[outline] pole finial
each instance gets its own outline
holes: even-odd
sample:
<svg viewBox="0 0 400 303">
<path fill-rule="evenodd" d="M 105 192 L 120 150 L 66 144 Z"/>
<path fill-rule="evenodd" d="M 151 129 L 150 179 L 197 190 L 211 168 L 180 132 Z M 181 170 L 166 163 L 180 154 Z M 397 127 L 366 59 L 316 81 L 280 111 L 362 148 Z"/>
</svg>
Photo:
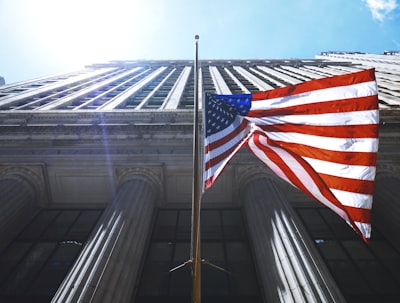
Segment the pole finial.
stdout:
<svg viewBox="0 0 400 303">
<path fill-rule="evenodd" d="M 199 35 L 195 35 L 195 39 L 198 40 L 199 40 Z"/>
</svg>

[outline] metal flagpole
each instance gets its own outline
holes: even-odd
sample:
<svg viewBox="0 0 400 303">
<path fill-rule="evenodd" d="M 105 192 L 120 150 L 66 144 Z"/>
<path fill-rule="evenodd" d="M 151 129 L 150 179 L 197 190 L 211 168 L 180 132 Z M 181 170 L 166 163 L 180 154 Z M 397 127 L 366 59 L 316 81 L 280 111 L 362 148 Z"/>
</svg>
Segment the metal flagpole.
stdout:
<svg viewBox="0 0 400 303">
<path fill-rule="evenodd" d="M 192 303 L 201 303 L 201 251 L 200 228 L 200 213 L 201 193 L 200 186 L 199 153 L 199 141 L 198 134 L 199 130 L 198 117 L 198 44 L 199 36 L 195 35 L 195 51 L 194 74 L 194 111 L 193 134 L 193 173 L 192 196 L 192 210 L 191 245 L 192 284 Z"/>
<path fill-rule="evenodd" d="M 172 272 L 181 268 L 191 263 L 192 283 L 192 303 L 201 303 L 201 265 L 203 263 L 223 272 L 230 273 L 226 270 L 201 258 L 201 245 L 200 216 L 201 194 L 201 185 L 202 177 L 200 167 L 199 146 L 199 140 L 198 135 L 199 131 L 198 112 L 199 94 L 198 73 L 199 75 L 198 66 L 198 44 L 199 36 L 195 35 L 195 51 L 194 74 L 194 110 L 193 133 L 193 168 L 192 201 L 191 236 L 190 260 L 183 263 L 170 270 Z"/>
</svg>

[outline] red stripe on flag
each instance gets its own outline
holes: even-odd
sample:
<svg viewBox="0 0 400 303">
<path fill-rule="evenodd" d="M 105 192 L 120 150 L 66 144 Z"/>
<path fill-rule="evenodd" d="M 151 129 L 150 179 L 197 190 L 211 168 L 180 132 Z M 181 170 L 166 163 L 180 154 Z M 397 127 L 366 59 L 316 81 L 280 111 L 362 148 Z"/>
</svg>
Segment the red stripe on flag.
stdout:
<svg viewBox="0 0 400 303">
<path fill-rule="evenodd" d="M 278 108 L 254 110 L 250 110 L 248 114 L 249 117 L 263 117 L 274 116 L 297 115 L 306 115 L 319 114 L 332 113 L 351 112 L 369 110 L 374 110 L 378 109 L 378 99 L 376 95 L 372 95 L 374 96 L 369 96 L 329 101 L 321 102 L 317 102 L 310 104 L 305 104 L 286 107 Z M 263 101 L 268 102 L 268 100 L 258 100 Z"/>
<path fill-rule="evenodd" d="M 343 164 L 353 165 L 370 166 L 376 166 L 377 154 L 372 152 L 355 152 L 333 151 L 301 144 L 279 141 L 274 140 L 276 145 L 298 155 L 298 156 L 332 162 Z"/>
<path fill-rule="evenodd" d="M 319 175 L 329 188 L 350 192 L 358 193 L 363 194 L 373 195 L 374 185 L 374 181 L 368 180 L 363 180 L 341 177 L 335 176 L 319 173 Z"/>
<path fill-rule="evenodd" d="M 379 126 L 376 124 L 348 125 L 338 125 L 328 126 L 318 125 L 296 124 L 292 124 L 287 123 L 283 124 L 259 125 L 259 127 L 268 132 L 289 132 L 305 134 L 319 136 L 337 138 L 377 138 L 378 134 Z"/>
<path fill-rule="evenodd" d="M 368 225 L 371 221 L 371 212 L 369 209 L 352 207 L 350 206 L 344 206 L 344 207 L 346 211 L 353 221 L 364 223 L 368 223 Z M 363 238 L 366 240 L 364 237 Z"/>
<path fill-rule="evenodd" d="M 347 86 L 352 84 L 359 83 L 374 81 L 375 79 L 375 74 L 374 69 L 371 69 L 362 71 L 349 74 L 342 75 L 319 79 L 309 81 L 298 84 L 267 91 L 261 92 L 257 92 L 252 94 L 252 99 L 253 101 L 269 99 L 290 96 L 303 93 L 321 89 L 343 86 Z"/>
<path fill-rule="evenodd" d="M 214 173 L 209 179 L 205 180 L 204 184 L 204 188 L 205 190 L 212 186 L 215 180 L 218 176 L 217 177 Z"/>
<path fill-rule="evenodd" d="M 240 140 L 239 142 L 233 145 L 233 146 L 226 150 L 222 153 L 217 156 L 213 156 L 210 160 L 205 163 L 205 169 L 207 170 L 211 168 L 225 159 L 230 157 L 234 151 L 242 142 Z"/>
</svg>

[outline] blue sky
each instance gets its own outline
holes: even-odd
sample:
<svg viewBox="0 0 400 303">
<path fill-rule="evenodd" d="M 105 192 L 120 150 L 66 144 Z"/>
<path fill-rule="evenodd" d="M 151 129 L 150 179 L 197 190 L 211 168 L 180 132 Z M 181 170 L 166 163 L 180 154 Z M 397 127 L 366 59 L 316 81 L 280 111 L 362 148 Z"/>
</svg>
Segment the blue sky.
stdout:
<svg viewBox="0 0 400 303">
<path fill-rule="evenodd" d="M 372 53 L 381 53 L 385 50 L 400 50 L 400 0 L 240 0 L 53 0 L 0 0 L 0 74 L 10 83 L 81 69 L 87 64 L 111 60 L 134 59 L 192 59 L 194 55 L 194 34 L 200 34 L 199 59 L 262 58 L 312 58 L 322 51 L 335 50 L 360 51 Z"/>
</svg>

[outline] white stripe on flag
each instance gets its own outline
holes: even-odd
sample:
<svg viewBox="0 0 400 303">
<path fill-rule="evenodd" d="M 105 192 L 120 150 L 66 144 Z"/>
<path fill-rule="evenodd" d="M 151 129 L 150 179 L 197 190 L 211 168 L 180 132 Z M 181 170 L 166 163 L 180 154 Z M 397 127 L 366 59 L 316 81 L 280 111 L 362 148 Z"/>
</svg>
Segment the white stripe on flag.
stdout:
<svg viewBox="0 0 400 303">
<path fill-rule="evenodd" d="M 243 120 L 243 118 L 241 117 L 237 117 L 229 126 L 222 130 L 211 135 L 207 135 L 206 138 L 209 142 L 212 142 L 217 141 L 225 137 L 239 127 Z"/>
<path fill-rule="evenodd" d="M 351 165 L 335 163 L 322 160 L 313 159 L 311 158 L 303 157 L 303 159 L 309 163 L 313 167 L 316 172 L 320 173 L 334 176 L 354 179 L 363 180 L 368 180 L 373 181 L 375 176 L 376 171 L 376 167 L 372 166 Z"/>
<path fill-rule="evenodd" d="M 259 125 L 263 125 L 284 124 L 288 123 L 295 124 L 302 124 L 319 126 L 352 125 L 358 125 L 375 124 L 378 119 L 378 112 L 375 110 L 366 110 L 362 111 L 345 112 L 335 113 L 316 114 L 304 115 L 294 115 L 272 116 L 267 116 L 260 118 L 246 117 L 249 121 Z"/>
<path fill-rule="evenodd" d="M 218 147 L 213 149 L 211 155 L 212 153 L 212 158 L 214 158 L 225 152 L 227 150 L 231 148 L 235 145 L 239 143 L 245 136 L 248 131 L 248 129 L 244 129 L 240 134 L 234 137 L 230 140 L 224 144 Z M 206 144 L 208 145 L 213 143 L 214 142 L 206 138 Z M 227 136 L 225 135 L 226 136 L 221 136 L 221 138 Z"/>
<path fill-rule="evenodd" d="M 280 141 L 305 145 L 328 150 L 337 151 L 365 152 L 377 152 L 378 148 L 378 139 L 374 138 L 336 138 L 326 137 L 311 135 L 296 133 L 284 132 L 266 132 L 266 133 L 270 139 L 276 141 Z"/>
<path fill-rule="evenodd" d="M 327 102 L 337 100 L 377 95 L 377 89 L 375 81 L 361 83 L 345 86 L 335 87 L 311 91 L 294 95 L 263 100 L 252 102 L 251 110 L 264 110 L 280 108 L 299 105 L 310 104 L 318 102 Z"/>
<path fill-rule="evenodd" d="M 343 205 L 360 208 L 371 209 L 373 196 L 372 195 L 349 192 L 335 189 L 331 189 L 332 192 L 335 196 L 341 203 Z"/>
<path fill-rule="evenodd" d="M 367 223 L 363 223 L 355 221 L 354 222 L 354 223 L 363 235 L 365 238 L 369 239 L 371 235 L 371 224 Z"/>
</svg>

